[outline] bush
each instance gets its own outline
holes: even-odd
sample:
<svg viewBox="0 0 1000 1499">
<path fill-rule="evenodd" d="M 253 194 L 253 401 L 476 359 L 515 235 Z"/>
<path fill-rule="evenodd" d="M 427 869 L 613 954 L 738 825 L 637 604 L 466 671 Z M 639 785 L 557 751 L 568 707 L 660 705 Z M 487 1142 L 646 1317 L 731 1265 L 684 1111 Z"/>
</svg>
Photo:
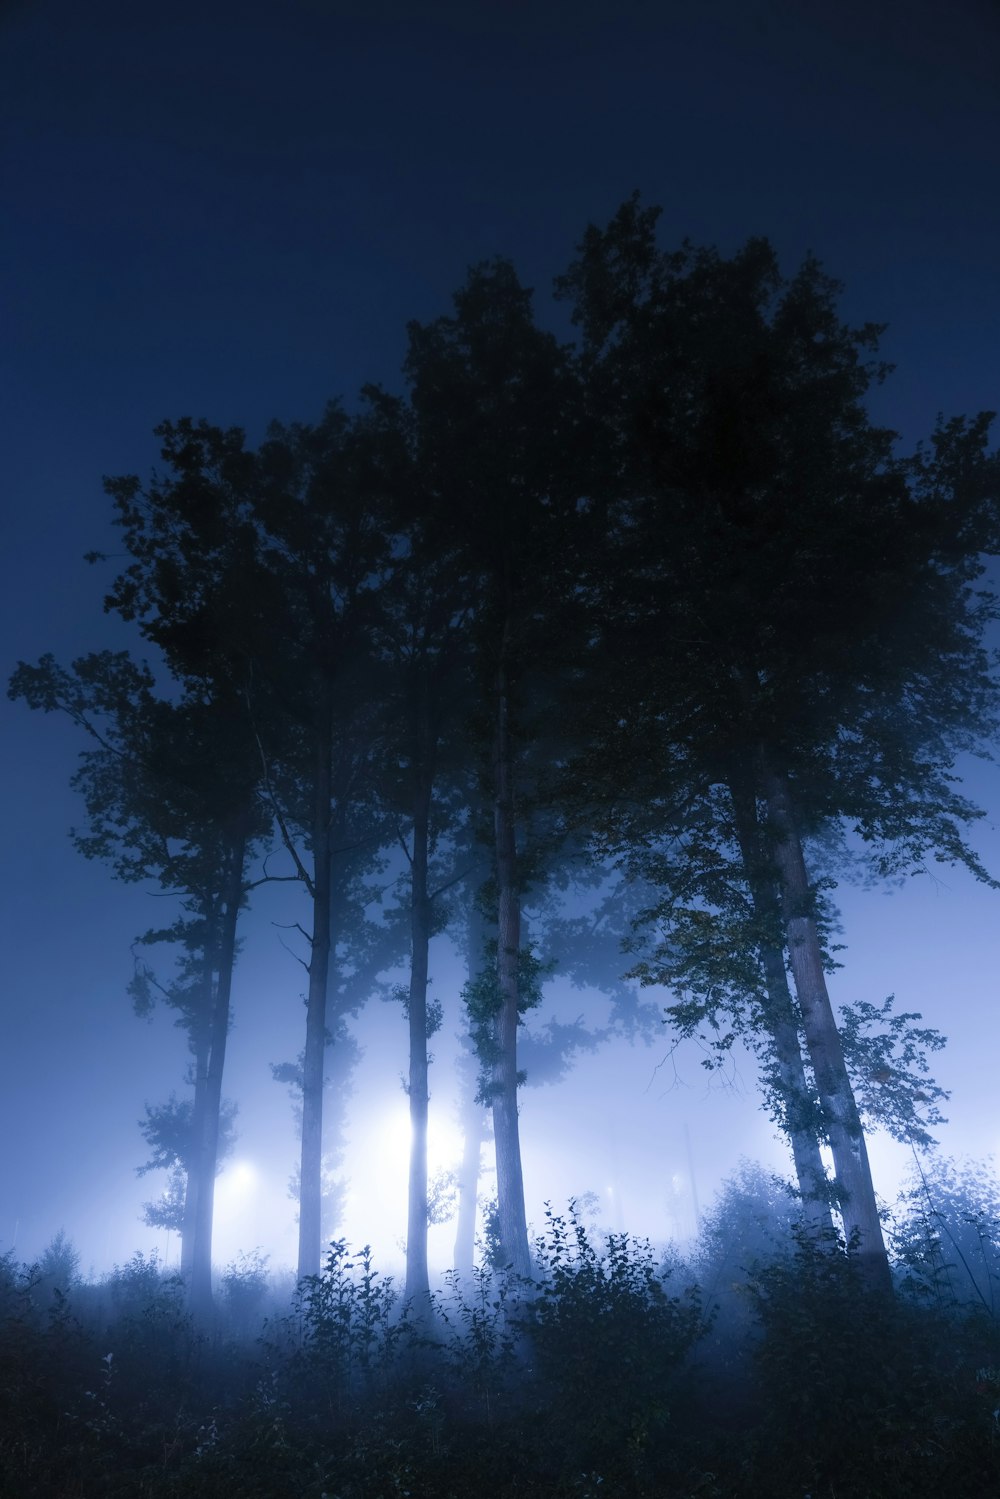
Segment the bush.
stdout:
<svg viewBox="0 0 1000 1499">
<path fill-rule="evenodd" d="M 983 1494 L 996 1491 L 1000 1472 L 986 1427 L 975 1417 L 972 1371 L 953 1324 L 867 1287 L 857 1254 L 843 1245 L 827 1246 L 798 1227 L 794 1229 L 795 1256 L 758 1268 L 748 1286 L 764 1336 L 755 1354 L 761 1400 L 753 1449 L 755 1467 L 766 1466 L 768 1477 L 759 1492 L 836 1493 L 839 1499 L 910 1499 L 917 1494 Z"/>
<path fill-rule="evenodd" d="M 409 1330 L 406 1308 L 399 1309 L 392 1277 L 383 1277 L 374 1269 L 370 1247 L 366 1246 L 353 1258 L 345 1240 L 331 1242 L 322 1274 L 302 1280 L 296 1293 L 291 1317 L 285 1321 L 286 1330 L 298 1345 L 296 1362 L 314 1399 L 319 1394 L 330 1412 L 341 1413 L 359 1398 L 384 1389 Z"/>
<path fill-rule="evenodd" d="M 479 1417 L 491 1426 L 496 1415 L 500 1394 L 512 1386 L 517 1365 L 518 1331 L 513 1319 L 516 1306 L 516 1283 L 511 1275 L 488 1264 L 474 1267 L 469 1285 L 453 1270 L 444 1276 L 446 1291 L 432 1293 L 432 1304 L 444 1332 L 441 1349 L 448 1371 L 461 1394 L 464 1415 Z"/>
<path fill-rule="evenodd" d="M 635 1473 L 657 1457 L 672 1423 L 673 1405 L 678 1393 L 677 1370 L 702 1330 L 701 1308 L 697 1290 L 691 1286 L 676 1296 L 668 1291 L 668 1272 L 658 1268 L 648 1240 L 633 1240 L 625 1233 L 608 1233 L 601 1251 L 594 1244 L 573 1202 L 566 1218 L 546 1209 L 547 1231 L 534 1246 L 539 1277 L 534 1299 L 526 1305 L 525 1316 L 550 1439 L 588 1467 L 607 1470 L 623 1462 Z"/>
<path fill-rule="evenodd" d="M 259 1329 L 262 1308 L 269 1289 L 269 1280 L 267 1268 L 269 1257 L 258 1249 L 248 1252 L 242 1252 L 224 1270 L 221 1277 L 222 1294 L 228 1312 L 231 1330 L 236 1337 L 245 1337 Z"/>
<path fill-rule="evenodd" d="M 995 1321 L 1000 1311 L 1000 1188 L 992 1161 L 958 1163 L 950 1159 L 933 1157 L 915 1170 L 892 1216 L 889 1240 L 905 1292 L 943 1307 L 979 1308 Z"/>
</svg>

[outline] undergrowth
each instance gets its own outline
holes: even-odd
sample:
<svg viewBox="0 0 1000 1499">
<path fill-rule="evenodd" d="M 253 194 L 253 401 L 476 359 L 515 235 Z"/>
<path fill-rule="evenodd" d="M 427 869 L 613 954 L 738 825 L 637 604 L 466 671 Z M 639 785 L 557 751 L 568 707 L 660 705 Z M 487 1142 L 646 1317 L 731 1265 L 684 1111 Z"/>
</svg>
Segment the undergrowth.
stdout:
<svg viewBox="0 0 1000 1499">
<path fill-rule="evenodd" d="M 731 1305 L 717 1298 L 708 1312 L 683 1265 L 659 1263 L 647 1242 L 589 1230 L 572 1204 L 567 1214 L 550 1213 L 535 1247 L 533 1281 L 519 1281 L 501 1267 L 481 1266 L 468 1280 L 449 1274 L 419 1318 L 363 1251 L 333 1242 L 320 1275 L 300 1284 L 282 1307 L 268 1306 L 269 1283 L 261 1257 L 247 1257 L 221 1277 L 217 1322 L 196 1328 L 185 1311 L 183 1286 L 152 1257 L 135 1256 L 97 1286 L 53 1277 L 0 1256 L 0 1493 L 4 1499 L 218 1499 L 516 1499 L 902 1499 L 949 1495 L 972 1499 L 1000 1492 L 1000 1346 L 983 1298 L 945 1305 L 901 1291 L 893 1300 L 866 1291 L 855 1258 L 841 1243 L 818 1244 L 797 1228 L 777 1252 L 728 1270 Z"/>
</svg>

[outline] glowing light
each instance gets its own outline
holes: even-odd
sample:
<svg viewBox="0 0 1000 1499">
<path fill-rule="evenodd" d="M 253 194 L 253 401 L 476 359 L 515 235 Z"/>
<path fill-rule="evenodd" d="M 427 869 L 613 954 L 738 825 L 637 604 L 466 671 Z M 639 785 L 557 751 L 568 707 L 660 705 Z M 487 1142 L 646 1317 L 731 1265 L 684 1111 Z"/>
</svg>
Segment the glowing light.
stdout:
<svg viewBox="0 0 1000 1499">
<path fill-rule="evenodd" d="M 431 1173 L 456 1166 L 462 1154 L 463 1142 L 459 1131 L 445 1119 L 437 1119 L 432 1114 L 428 1126 L 428 1162 Z M 381 1140 L 384 1158 L 403 1167 L 408 1162 L 411 1142 L 411 1130 L 408 1108 L 404 1105 L 387 1114 L 381 1134 Z"/>
<path fill-rule="evenodd" d="M 230 1202 L 244 1200 L 254 1192 L 258 1181 L 258 1174 L 254 1165 L 246 1160 L 239 1160 L 227 1166 L 219 1180 L 216 1191 L 216 1198 L 221 1194 Z"/>
</svg>

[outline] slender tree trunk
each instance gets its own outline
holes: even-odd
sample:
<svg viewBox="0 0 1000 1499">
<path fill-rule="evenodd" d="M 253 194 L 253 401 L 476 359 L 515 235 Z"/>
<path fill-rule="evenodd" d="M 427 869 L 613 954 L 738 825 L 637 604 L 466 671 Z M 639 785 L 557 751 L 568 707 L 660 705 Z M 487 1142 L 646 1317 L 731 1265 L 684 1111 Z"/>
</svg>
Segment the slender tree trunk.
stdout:
<svg viewBox="0 0 1000 1499">
<path fill-rule="evenodd" d="M 759 948 L 768 999 L 764 1019 L 771 1041 L 771 1067 L 773 1082 L 781 1098 L 783 1127 L 790 1144 L 807 1223 L 820 1234 L 832 1231 L 828 1183 L 820 1152 L 816 1116 L 802 1058 L 797 1019 L 788 983 L 781 940 L 768 940 L 767 933 L 781 931 L 780 902 L 767 865 L 752 783 L 736 768 L 729 779 L 735 830 L 756 916 L 764 933 Z"/>
<path fill-rule="evenodd" d="M 409 1111 L 411 1132 L 409 1166 L 405 1293 L 419 1311 L 429 1300 L 427 1245 L 428 1231 L 428 1175 L 427 1146 L 429 1099 L 427 1027 L 427 996 L 430 929 L 430 906 L 428 878 L 431 783 L 429 766 L 419 765 L 413 820 L 413 848 L 411 866 L 411 971 L 409 993 Z"/>
<path fill-rule="evenodd" d="M 223 1077 L 231 1011 L 231 990 L 236 951 L 236 931 L 244 893 L 243 879 L 246 850 L 246 832 L 241 828 L 228 850 L 211 1031 L 204 1104 L 198 1141 L 195 1174 L 197 1178 L 194 1246 L 188 1295 L 192 1311 L 199 1316 L 210 1314 L 212 1307 L 212 1246 L 215 1184 L 218 1166 L 219 1135 Z"/>
<path fill-rule="evenodd" d="M 211 971 L 205 971 L 205 1017 L 199 1017 L 198 1031 L 194 1039 L 194 1088 L 190 1152 L 186 1163 L 185 1199 L 181 1235 L 180 1272 L 190 1292 L 197 1231 L 200 1178 L 198 1167 L 198 1155 L 206 1103 L 210 1045 L 212 994 L 214 963 Z"/>
<path fill-rule="evenodd" d="M 327 992 L 331 952 L 332 846 L 331 811 L 332 776 L 330 714 L 325 714 L 317 737 L 312 828 L 312 928 L 307 1002 L 306 1033 L 303 1063 L 302 1128 L 300 1171 L 298 1279 L 321 1273 L 322 1219 L 323 1097 L 325 1065 Z"/>
<path fill-rule="evenodd" d="M 463 1277 L 472 1276 L 475 1260 L 475 1233 L 484 1121 L 482 1106 L 476 1101 L 474 1089 L 464 1101 L 461 1115 L 463 1139 L 463 1146 L 458 1187 L 458 1208 L 453 1259 L 455 1270 Z"/>
<path fill-rule="evenodd" d="M 833 1225 L 829 1202 L 830 1188 L 820 1151 L 818 1135 L 811 1121 L 814 1111 L 803 1064 L 797 1025 L 782 952 L 772 947 L 763 947 L 761 953 L 768 993 L 768 1023 L 773 1046 L 774 1079 L 783 1099 L 785 1131 L 789 1140 L 806 1223 L 817 1236 L 832 1234 Z"/>
<path fill-rule="evenodd" d="M 839 1207 L 848 1239 L 857 1234 L 862 1269 L 867 1282 L 875 1289 L 891 1291 L 892 1284 L 863 1131 L 846 1066 L 826 983 L 819 937 L 812 906 L 813 898 L 787 780 L 770 765 L 763 751 L 760 755 L 761 789 L 766 799 L 775 865 L 778 873 L 787 944 L 802 1017 L 804 1035 L 825 1118 L 840 1198 Z"/>
<path fill-rule="evenodd" d="M 454 1268 L 462 1277 L 471 1276 L 475 1261 L 475 1238 L 482 1145 L 484 1134 L 484 1109 L 479 1096 L 479 1080 L 480 1066 L 474 1043 L 470 1036 L 465 1043 L 468 1048 L 459 1059 L 458 1070 L 461 1088 L 461 1121 L 463 1149 L 458 1186 L 458 1207 L 454 1253 Z M 484 961 L 485 922 L 474 896 L 470 905 L 467 926 L 467 978 L 470 984 L 478 978 Z"/>
<path fill-rule="evenodd" d="M 509 685 L 507 673 L 506 630 L 496 682 L 494 750 L 494 824 L 497 878 L 498 976 L 501 1004 L 497 1022 L 497 1060 L 494 1077 L 493 1115 L 496 1157 L 499 1233 L 503 1255 L 519 1276 L 531 1275 L 518 1124 L 517 1081 L 517 1032 L 519 1017 L 520 897 L 517 866 L 512 751 L 509 723 Z"/>
</svg>

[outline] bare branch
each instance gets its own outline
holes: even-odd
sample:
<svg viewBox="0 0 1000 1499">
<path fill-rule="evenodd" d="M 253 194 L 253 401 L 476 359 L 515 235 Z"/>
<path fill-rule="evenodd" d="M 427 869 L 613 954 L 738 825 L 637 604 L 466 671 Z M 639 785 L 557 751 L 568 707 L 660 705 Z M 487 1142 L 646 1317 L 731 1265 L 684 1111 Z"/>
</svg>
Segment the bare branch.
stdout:
<svg viewBox="0 0 1000 1499">
<path fill-rule="evenodd" d="M 272 785 L 267 757 L 255 721 L 248 689 L 244 689 L 244 695 L 254 737 L 261 763 L 264 788 L 279 827 L 284 845 L 292 859 L 300 879 L 311 898 L 315 899 L 315 890 L 313 882 L 301 858 L 289 830 L 283 813 Z"/>
</svg>

